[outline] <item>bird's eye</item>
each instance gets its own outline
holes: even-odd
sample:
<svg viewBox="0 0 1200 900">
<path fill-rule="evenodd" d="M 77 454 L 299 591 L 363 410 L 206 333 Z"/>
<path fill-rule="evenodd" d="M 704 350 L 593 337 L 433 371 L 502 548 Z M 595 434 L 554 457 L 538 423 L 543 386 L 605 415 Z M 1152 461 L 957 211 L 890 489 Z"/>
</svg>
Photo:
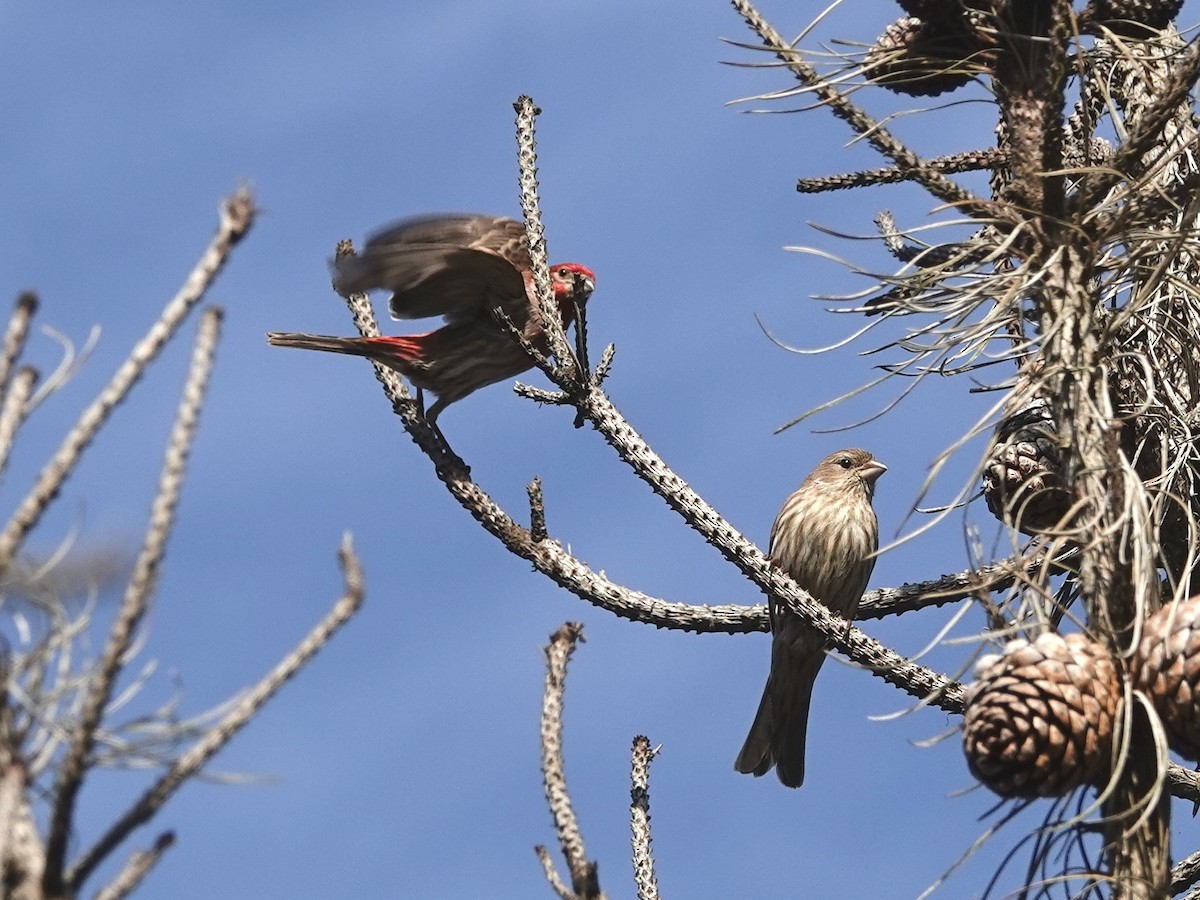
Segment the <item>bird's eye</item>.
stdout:
<svg viewBox="0 0 1200 900">
<path fill-rule="evenodd" d="M 563 279 L 567 279 L 570 275 L 570 271 L 565 267 L 563 267 L 558 270 L 558 276 Z"/>
<path fill-rule="evenodd" d="M 838 459 L 837 464 L 844 469 L 848 469 L 852 467 L 852 460 L 847 456 L 843 456 Z"/>
</svg>

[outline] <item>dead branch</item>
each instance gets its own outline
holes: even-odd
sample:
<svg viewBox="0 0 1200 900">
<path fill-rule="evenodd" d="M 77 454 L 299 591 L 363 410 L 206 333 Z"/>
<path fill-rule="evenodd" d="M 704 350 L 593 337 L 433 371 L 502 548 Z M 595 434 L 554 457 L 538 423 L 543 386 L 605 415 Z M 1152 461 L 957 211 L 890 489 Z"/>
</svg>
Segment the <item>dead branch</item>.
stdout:
<svg viewBox="0 0 1200 900">
<path fill-rule="evenodd" d="M 0 393 L 7 391 L 14 366 L 24 349 L 30 325 L 38 305 L 38 299 L 35 293 L 27 291 L 20 294 L 17 300 L 0 348 Z"/>
<path fill-rule="evenodd" d="M 178 329 L 190 311 L 201 301 L 226 262 L 233 248 L 245 235 L 253 223 L 256 211 L 251 193 L 244 187 L 222 204 L 220 222 L 216 234 L 179 291 L 94 401 L 84 412 L 39 475 L 32 489 L 21 502 L 10 520 L 0 533 L 0 574 L 8 568 L 27 537 L 75 467 L 87 446 Z"/>
<path fill-rule="evenodd" d="M 364 598 L 364 586 L 362 570 L 347 533 L 343 540 L 338 556 L 344 579 L 343 593 L 327 614 L 261 681 L 248 691 L 216 725 L 188 751 L 175 760 L 165 773 L 132 805 L 72 864 L 64 879 L 67 887 L 76 892 L 98 866 L 137 828 L 151 820 L 176 791 L 197 773 L 244 728 L 259 710 L 326 645 L 329 641 L 360 609 Z"/>
<path fill-rule="evenodd" d="M 599 885 L 597 863 L 587 860 L 583 839 L 567 788 L 563 764 L 563 725 L 562 720 L 566 667 L 577 643 L 583 640 L 581 623 L 567 622 L 550 636 L 550 643 L 544 648 L 547 664 L 547 671 L 541 718 L 542 771 L 547 803 L 550 809 L 556 832 L 571 877 L 572 891 L 567 896 L 580 900 L 602 900 L 605 896 Z M 555 878 L 551 880 L 551 886 L 563 884 Z M 539 856 L 544 856 L 544 848 L 539 848 Z M 560 888 L 555 890 L 563 897 Z"/>
<path fill-rule="evenodd" d="M 175 842 L 175 834 L 169 831 L 161 834 L 150 849 L 137 851 L 131 855 L 122 871 L 107 885 L 96 894 L 96 900 L 122 900 L 137 889 L 151 870 Z"/>
<path fill-rule="evenodd" d="M 647 737 L 638 734 L 633 740 L 631 782 L 631 838 L 635 880 L 639 900 L 656 900 L 659 896 L 653 858 L 649 805 L 649 766 L 656 753 Z"/>
<path fill-rule="evenodd" d="M 67 842 L 74 827 L 75 804 L 96 739 L 97 732 L 141 620 L 150 607 L 167 541 L 173 526 L 186 469 L 186 463 L 197 428 L 213 362 L 222 312 L 214 307 L 202 318 L 184 391 L 169 442 L 142 549 L 116 617 L 110 629 L 103 655 L 93 674 L 66 755 L 59 766 L 53 790 L 53 803 L 47 840 L 42 889 L 52 898 L 62 893 Z"/>
</svg>

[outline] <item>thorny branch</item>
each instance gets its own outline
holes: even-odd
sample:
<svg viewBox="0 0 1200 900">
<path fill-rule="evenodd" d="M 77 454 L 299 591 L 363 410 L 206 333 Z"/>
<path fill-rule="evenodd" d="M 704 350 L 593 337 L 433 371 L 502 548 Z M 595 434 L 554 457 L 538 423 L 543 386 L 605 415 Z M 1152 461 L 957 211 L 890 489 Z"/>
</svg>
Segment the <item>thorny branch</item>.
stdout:
<svg viewBox="0 0 1200 900">
<path fill-rule="evenodd" d="M 152 847 L 146 850 L 140 850 L 133 853 L 118 876 L 96 895 L 96 900 L 121 900 L 133 893 L 165 853 L 175 842 L 174 832 L 166 831 L 159 836 Z"/>
<path fill-rule="evenodd" d="M 182 398 L 169 442 L 143 546 L 99 662 L 94 672 L 65 756 L 59 767 L 53 791 L 54 797 L 47 840 L 43 887 L 52 898 L 62 893 L 66 848 L 75 820 L 75 805 L 94 746 L 98 729 L 111 699 L 116 679 L 123 669 L 139 624 L 151 603 L 185 476 L 186 463 L 196 431 L 218 339 L 222 312 L 215 308 L 208 310 L 202 320 Z"/>
<path fill-rule="evenodd" d="M 29 412 L 29 404 L 38 380 L 38 371 L 31 366 L 24 366 L 15 374 L 3 395 L 3 400 L 0 404 L 0 475 L 4 474 L 17 432 Z"/>
<path fill-rule="evenodd" d="M 815 602 L 715 511 L 658 457 L 608 400 L 602 391 L 575 367 L 546 365 L 544 370 L 628 465 L 686 521 L 763 591 L 779 597 L 853 661 L 916 697 L 951 712 L 961 711 L 961 688 L 941 675 L 906 660 L 830 614 L 824 606 Z M 552 539 L 536 540 L 471 480 L 467 468 L 417 412 L 395 371 L 373 363 L 377 375 L 408 433 L 433 462 L 448 490 L 488 531 L 500 539 L 510 551 L 532 562 L 537 569 L 580 597 L 627 618 L 660 626 L 699 631 L 764 631 L 768 628 L 763 607 L 698 607 L 663 601 L 617 585 L 591 569 Z M 958 584 L 933 583 L 866 597 L 860 619 L 967 597 L 982 586 L 966 574 Z M 378 335 L 365 294 L 346 298 L 363 336 Z M 536 176 L 522 174 L 522 208 L 537 211 Z M 519 104 L 519 139 L 532 141 L 532 101 Z M 546 318 L 547 331 L 562 339 L 553 345 L 571 353 L 557 316 Z M 518 158 L 524 167 L 537 158 L 531 147 L 523 147 Z"/>
<path fill-rule="evenodd" d="M 597 864 L 587 858 L 583 839 L 566 784 L 563 763 L 563 730 L 562 715 L 567 664 L 578 642 L 583 641 L 582 624 L 567 622 L 551 635 L 545 650 L 547 669 L 540 728 L 542 756 L 542 770 L 547 802 L 550 809 L 559 843 L 566 861 L 572 884 L 572 897 L 578 900 L 602 900 L 606 896 L 599 885 Z M 539 856 L 545 858 L 544 848 L 534 848 Z"/>
<path fill-rule="evenodd" d="M 555 894 L 562 900 L 575 900 L 573 891 L 563 882 L 555 866 L 554 861 L 548 849 L 543 845 L 537 845 L 534 849 L 537 857 L 543 868 L 543 873 Z"/>
<path fill-rule="evenodd" d="M 217 344 L 221 312 L 211 308 L 202 315 L 188 373 L 167 447 L 142 546 L 98 660 L 82 659 L 81 636 L 95 627 L 95 605 L 87 604 L 76 614 L 66 603 L 71 567 L 53 556 L 30 574 L 15 556 L 98 432 L 201 299 L 254 219 L 255 207 L 249 191 L 243 189 L 223 203 L 217 232 L 185 283 L 68 434 L 0 534 L 0 568 L 6 597 L 23 596 L 46 623 L 35 629 L 18 613 L 19 650 L 0 647 L 0 860 L 5 896 L 30 899 L 79 897 L 83 883 L 139 826 L 145 823 L 232 738 L 362 604 L 362 577 L 347 536 L 341 552 L 347 592 L 325 619 L 267 677 L 214 722 L 211 714 L 180 722 L 174 698 L 130 724 L 113 723 L 114 712 L 137 694 L 153 670 L 153 662 L 130 674 L 129 667 L 144 639 L 140 626 L 153 601 Z M 92 772 L 120 760 L 131 764 L 149 759 L 164 766 L 164 774 L 98 837 L 94 844 L 68 865 L 68 846 L 80 835 L 77 807 L 81 789 Z M 31 293 L 20 296 L 0 349 L 0 472 L 35 397 L 36 370 L 17 366 L 37 301 Z M 167 830 L 145 849 L 135 851 L 97 897 L 114 900 L 132 893 L 175 840 Z M 29 791 L 49 772 L 54 784 L 38 789 L 48 809 L 36 818 Z M 72 370 L 63 365 L 47 390 L 53 392 Z M 87 582 L 93 588 L 102 570 L 92 565 Z M 193 737 L 196 743 L 180 755 L 179 747 Z M 44 841 L 37 826 L 45 818 Z"/>
<path fill-rule="evenodd" d="M 914 179 L 914 170 L 896 166 L 891 166 L 866 171 L 839 175 L 809 177 L 798 179 L 796 190 L 800 193 L 821 193 L 909 181 Z M 925 161 L 925 167 L 932 171 L 948 174 L 956 174 L 993 168 L 1002 162 L 1002 156 L 995 150 L 968 151 L 943 157 L 936 157 Z"/>
<path fill-rule="evenodd" d="M 721 606 L 692 607 L 686 604 L 670 603 L 621 587 L 590 568 L 553 539 L 535 540 L 530 531 L 517 523 L 482 488 L 471 480 L 469 469 L 420 414 L 395 371 L 372 361 L 376 376 L 410 437 L 431 460 L 447 489 L 470 514 L 513 553 L 531 562 L 538 570 L 578 596 L 631 620 L 684 630 L 733 632 L 768 631 L 765 607 Z M 938 692 L 933 704 L 954 712 L 960 705 L 958 688 L 941 675 L 906 661 L 856 629 L 851 629 L 803 591 L 672 472 L 624 420 L 596 385 L 565 382 L 561 385 L 577 405 L 636 470 L 649 476 L 651 487 L 764 590 L 796 605 L 796 612 L 828 636 L 832 645 L 860 664 L 919 699 L 929 699 L 931 690 Z M 366 294 L 345 298 L 362 336 L 379 335 Z M 551 319 L 546 328 L 551 332 L 557 319 Z"/>
<path fill-rule="evenodd" d="M 539 314 L 544 323 L 560 323 L 560 317 L 553 296 L 544 228 L 542 224 L 539 205 L 528 198 L 537 198 L 538 183 L 536 163 L 537 159 L 533 133 L 535 116 L 540 112 L 530 97 L 522 95 L 514 104 L 517 116 L 522 211 L 525 217 Z M 563 327 L 549 327 L 547 331 L 551 355 L 557 363 L 556 369 L 565 379 L 580 375 L 580 365 L 570 348 Z"/>
<path fill-rule="evenodd" d="M 71 867 L 65 878 L 66 884 L 76 891 L 101 862 L 137 828 L 151 820 L 176 791 L 197 773 L 238 734 L 274 695 L 311 660 L 360 609 L 364 598 L 364 580 L 360 563 L 353 550 L 350 534 L 345 534 L 338 555 L 343 575 L 343 593 L 320 622 L 259 682 L 237 701 L 233 708 L 185 753 L 178 758 L 158 780 L 137 799 Z"/>
<path fill-rule="evenodd" d="M 1200 850 L 1175 865 L 1171 871 L 1170 891 L 1173 896 L 1178 894 L 1200 881 Z"/>
<path fill-rule="evenodd" d="M 38 300 L 36 294 L 28 291 L 19 295 L 0 348 L 0 393 L 7 390 L 13 369 L 24 348 L 32 319 L 37 310 Z"/>
<path fill-rule="evenodd" d="M 1097 527 L 1095 540 L 1075 541 L 1074 583 L 1081 586 L 1092 619 L 1106 620 L 1093 598 L 1147 590 L 1147 571 L 1120 558 L 1122 512 L 1099 498 L 1124 498 L 1134 471 L 1115 462 L 1119 451 L 1112 429 L 1118 422 L 1100 361 L 1118 332 L 1096 299 L 1107 299 L 1097 284 L 1122 270 L 1113 253 L 1087 244 L 1120 220 L 1109 216 L 1084 223 L 1070 217 L 1112 191 L 1138 167 L 1200 71 L 1200 56 L 1194 46 L 1182 55 L 1161 102 L 1151 104 L 1127 141 L 1090 174 L 1066 171 L 1091 156 L 1089 110 L 1071 116 L 1073 146 L 1064 148 L 1066 88 L 1075 61 L 1067 50 L 1074 25 L 1070 6 L 1060 0 L 1050 5 L 1042 42 L 1013 43 L 998 78 L 1024 79 L 1028 92 L 1002 96 L 1002 149 L 973 152 L 956 159 L 924 161 L 820 76 L 745 0 L 733 3 L 764 43 L 820 102 L 895 164 L 886 170 L 800 182 L 816 191 L 901 180 L 919 183 L 934 197 L 995 229 L 962 256 L 929 253 L 917 262 L 942 261 L 943 268 L 896 281 L 895 307 L 942 315 L 933 326 L 915 331 L 894 345 L 918 354 L 946 350 L 927 371 L 968 371 L 1001 335 L 1010 341 L 1009 360 L 1044 352 L 1050 362 L 1039 378 L 1056 413 L 1077 417 L 1062 423 L 1075 441 L 1066 477 L 1076 493 L 1075 521 Z M 916 666 L 831 614 L 782 573 L 667 466 L 618 412 L 587 368 L 584 335 L 579 330 L 574 352 L 553 308 L 537 192 L 533 101 L 523 96 L 517 105 L 521 196 L 531 250 L 538 303 L 552 349 L 548 358 L 530 354 L 559 391 L 521 387 L 520 392 L 540 402 L 572 405 L 651 489 L 763 592 L 778 598 L 846 655 L 914 696 L 954 713 L 962 710 L 963 689 L 941 674 Z M 578 596 L 632 620 L 697 631 L 764 631 L 767 625 L 762 607 L 696 607 L 659 600 L 614 584 L 579 560 L 546 534 L 544 500 L 531 484 L 529 530 L 520 526 L 472 481 L 466 466 L 422 416 L 395 373 L 376 364 L 376 374 L 409 435 L 430 458 L 450 493 L 505 547 Z M 994 580 L 978 571 L 866 598 L 858 617 L 865 618 L 950 602 L 1027 578 L 1043 587 L 1051 567 L 1023 560 Z M 998 200 L 983 200 L 953 182 L 947 173 L 993 168 Z M 566 827 L 555 812 L 578 894 L 586 860 L 572 815 Z M 1183 195 L 1165 188 L 1165 202 L 1141 197 L 1127 204 L 1120 214 L 1148 216 Z M 1180 796 L 1197 796 L 1196 778 L 1174 766 L 1166 775 L 1169 790 Z M 365 297 L 347 297 L 363 335 L 378 334 Z M 560 896 L 572 896 L 541 851 L 548 878 Z M 969 289 L 951 283 L 954 276 L 975 280 Z M 562 805 L 552 787 L 546 776 L 552 809 Z M 1050 540 L 1052 550 L 1073 542 Z"/>
<path fill-rule="evenodd" d="M 1020 364 L 1020 376 L 1003 413 L 1014 418 L 1040 404 L 1036 420 L 1049 423 L 1051 451 L 1032 450 L 1021 465 L 1034 456 L 1067 499 L 1044 524 L 1022 523 L 1043 549 L 1074 546 L 1078 553 L 1062 591 L 1051 590 L 1044 570 L 1027 584 L 1031 602 L 1014 615 L 997 617 L 996 628 L 1057 629 L 1063 610 L 1053 610 L 1059 596 L 1078 598 L 1077 625 L 1116 656 L 1129 660 L 1147 617 L 1160 603 L 1193 595 L 1200 584 L 1200 495 L 1195 423 L 1200 394 L 1200 358 L 1193 347 L 1198 308 L 1196 119 L 1189 96 L 1200 76 L 1200 43 L 1183 44 L 1172 23 L 1178 3 L 1090 4 L 1078 14 L 1069 0 L 1044 3 L 918 4 L 873 44 L 853 74 L 898 92 L 934 96 L 964 85 L 983 72 L 997 113 L 997 149 L 965 152 L 960 160 L 990 160 L 993 200 L 958 206 L 974 219 L 991 219 L 967 244 L 951 242 L 910 255 L 893 228 L 883 228 L 887 247 L 916 270 L 881 278 L 884 293 L 860 306 L 861 311 L 932 317 L 880 349 L 899 349 L 906 359 L 883 367 L 889 375 L 956 374 L 1008 359 Z M 1152 713 L 1128 716 L 1098 801 L 1106 858 L 1092 885 L 1105 882 L 1115 898 L 1157 896 L 1164 890 L 1169 848 L 1169 808 L 1159 791 L 1195 795 L 1195 777 L 1177 767 L 1159 770 L 1165 741 Z M 785 44 L 746 0 L 733 5 L 809 93 L 863 135 L 842 86 L 853 79 L 822 80 L 795 45 Z M 827 191 L 882 182 L 874 171 L 804 180 L 805 190 Z M 993 427 L 994 420 L 984 418 L 956 443 L 955 450 Z M 907 177 L 944 204 L 947 194 L 929 181 Z M 1021 434 L 1036 449 L 1039 435 L 1032 426 Z M 889 180 L 909 174 L 899 165 Z"/>
<path fill-rule="evenodd" d="M 7 570 L 28 535 L 74 469 L 84 451 L 101 428 L 181 325 L 188 314 L 202 299 L 225 264 L 234 246 L 246 235 L 254 221 L 256 210 L 251 193 L 244 188 L 222 204 L 220 223 L 211 243 L 181 288 L 94 401 L 83 413 L 38 477 L 33 487 L 0 534 L 0 574 Z M 10 327 L 9 336 L 17 330 Z"/>
<path fill-rule="evenodd" d="M 1195 43 L 1178 54 L 1146 100 L 1126 93 L 1128 134 L 1113 152 L 1095 142 L 1092 98 L 1087 94 L 1067 119 L 1067 82 L 1086 66 L 1075 57 L 1076 22 L 1069 2 L 1058 0 L 1029 20 L 1017 4 L 996 8 L 989 60 L 1001 116 L 1000 149 L 973 155 L 994 171 L 995 201 L 976 200 L 911 153 L 825 81 L 743 0 L 734 3 L 765 43 L 820 101 L 936 198 L 990 224 L 971 243 L 934 249 L 920 260 L 941 265 L 899 283 L 897 309 L 937 312 L 940 320 L 896 343 L 902 349 L 936 358 L 922 373 L 967 371 L 997 357 L 987 349 L 994 340 L 1010 344 L 1000 358 L 1038 360 L 1038 368 L 1025 367 L 1033 397 L 1042 398 L 1062 435 L 1062 479 L 1071 506 L 1041 546 L 1077 548 L 1068 585 L 1081 599 L 1090 631 L 1114 653 L 1125 656 L 1137 639 L 1139 619 L 1158 602 L 1160 562 L 1177 594 L 1196 584 L 1196 525 L 1189 522 L 1185 550 L 1159 554 L 1153 522 L 1170 521 L 1169 507 L 1195 495 L 1196 475 L 1181 475 L 1190 450 L 1197 392 L 1196 361 L 1170 362 L 1159 376 L 1162 394 L 1178 393 L 1181 428 L 1160 441 L 1148 408 L 1160 402 L 1151 383 L 1143 408 L 1136 392 L 1118 409 L 1115 380 L 1137 381 L 1127 360 L 1132 326 L 1154 333 L 1165 312 L 1153 304 L 1174 300 L 1164 317 L 1195 307 L 1197 267 L 1187 242 L 1195 240 L 1195 124 L 1184 100 L 1200 75 L 1200 50 Z M 692 527 L 766 593 L 780 598 L 847 655 L 909 692 L 949 710 L 961 711 L 962 690 L 943 677 L 910 663 L 855 631 L 842 643 L 836 634 L 843 626 L 777 576 L 759 553 L 672 473 L 618 413 L 596 384 L 561 367 L 546 374 L 628 465 Z M 1195 792 L 1195 782 L 1174 766 L 1159 772 L 1150 720 L 1137 716 L 1120 744 L 1111 782 L 1101 797 L 1109 869 L 1119 897 L 1161 887 L 1168 855 L 1169 810 L 1158 791 Z M 532 127 L 519 129 L 523 208 L 532 223 L 537 181 L 523 170 L 532 151 Z M 1161 357 L 1191 353 L 1189 340 L 1171 333 Z M 1093 215 L 1092 203 L 1113 190 L 1116 214 Z M 1172 481 L 1156 481 L 1155 459 L 1162 459 Z M 1028 587 L 1048 595 L 1045 569 Z M 1143 90 L 1153 75 L 1130 78 Z M 1170 47 L 1173 31 L 1165 28 L 1162 47 Z M 1114 188 L 1134 175 L 1123 195 Z"/>
<path fill-rule="evenodd" d="M 649 766 L 656 753 L 647 737 L 638 734 L 633 740 L 631 782 L 631 838 L 635 883 L 637 887 L 639 900 L 655 900 L 659 897 L 652 848 L 649 803 Z"/>
<path fill-rule="evenodd" d="M 917 698 L 948 709 L 961 708 L 961 688 L 942 675 L 908 661 L 847 624 L 807 594 L 713 509 L 708 503 L 666 465 L 616 409 L 598 385 L 575 367 L 573 371 L 556 370 L 546 373 L 570 397 L 579 415 L 592 424 L 626 464 L 690 526 L 766 593 L 784 600 L 806 622 L 825 634 L 836 648 L 886 681 L 904 689 Z M 533 149 L 532 102 L 526 98 L 518 107 L 518 159 L 521 169 L 522 206 L 527 215 L 540 209 L 535 175 L 527 171 L 535 157 Z M 561 321 L 556 317 L 549 321 L 548 330 L 562 332 Z"/>
<path fill-rule="evenodd" d="M 765 48 L 774 54 L 795 76 L 806 89 L 810 90 L 831 113 L 849 124 L 852 130 L 882 154 L 892 159 L 899 171 L 947 204 L 955 204 L 963 213 L 990 218 L 994 213 L 986 203 L 949 179 L 934 167 L 930 166 L 873 118 L 825 81 L 794 47 L 787 43 L 748 0 L 733 0 L 734 9 L 760 37 Z"/>
</svg>

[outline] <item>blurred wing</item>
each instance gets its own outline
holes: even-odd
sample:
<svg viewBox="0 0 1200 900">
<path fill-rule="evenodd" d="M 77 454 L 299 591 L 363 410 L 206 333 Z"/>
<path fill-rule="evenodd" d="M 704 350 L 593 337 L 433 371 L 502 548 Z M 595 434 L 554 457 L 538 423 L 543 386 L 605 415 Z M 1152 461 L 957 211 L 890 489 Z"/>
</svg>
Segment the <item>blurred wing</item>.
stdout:
<svg viewBox="0 0 1200 900">
<path fill-rule="evenodd" d="M 523 224 L 510 219 L 473 215 L 425 217 L 402 221 L 372 236 L 359 255 L 338 260 L 334 265 L 338 290 L 346 294 L 384 288 L 394 292 L 388 304 L 394 319 L 414 319 L 443 315 L 449 321 L 475 318 L 500 305 L 519 326 L 526 319 L 528 307 L 524 276 L 530 265 Z"/>
</svg>

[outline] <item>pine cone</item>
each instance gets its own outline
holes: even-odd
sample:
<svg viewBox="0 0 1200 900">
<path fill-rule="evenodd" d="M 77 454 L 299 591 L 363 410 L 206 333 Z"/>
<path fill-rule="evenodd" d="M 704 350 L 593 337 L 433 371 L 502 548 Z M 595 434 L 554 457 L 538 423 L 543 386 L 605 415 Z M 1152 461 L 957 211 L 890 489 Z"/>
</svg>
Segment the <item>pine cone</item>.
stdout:
<svg viewBox="0 0 1200 900">
<path fill-rule="evenodd" d="M 1161 30 L 1174 20 L 1182 8 L 1183 0 L 1091 0 L 1082 18 L 1102 23 L 1116 34 L 1146 39 L 1152 36 L 1150 29 Z"/>
<path fill-rule="evenodd" d="M 1063 166 L 1068 167 L 1101 166 L 1109 163 L 1113 159 L 1114 151 L 1112 143 L 1105 138 L 1092 136 L 1085 147 L 1081 147 L 1077 142 L 1072 141 L 1064 147 Z"/>
<path fill-rule="evenodd" d="M 895 92 L 913 96 L 932 96 L 944 93 L 967 84 L 979 67 L 965 62 L 976 49 L 964 30 L 926 22 L 914 17 L 904 17 L 890 24 L 868 52 L 864 71 L 873 82 Z"/>
<path fill-rule="evenodd" d="M 981 10 L 989 8 L 988 0 L 897 0 L 898 4 L 908 16 L 916 17 L 933 24 L 953 26 L 961 23 L 966 10 Z"/>
<path fill-rule="evenodd" d="M 1185 757 L 1200 761 L 1200 594 L 1185 601 L 1168 604 L 1148 618 L 1144 625 L 1143 636 L 1131 663 L 1133 684 L 1150 698 L 1166 730 L 1171 747 Z"/>
<path fill-rule="evenodd" d="M 955 0 L 896 0 L 907 16 L 919 18 L 927 22 L 936 22 L 945 18 L 950 15 L 961 15 L 961 7 L 957 6 Z"/>
<path fill-rule="evenodd" d="M 997 428 L 992 451 L 984 468 L 983 491 L 988 508 L 1001 521 L 1029 535 L 1038 534 L 1056 526 L 1069 507 L 1069 495 L 1062 486 L 1056 425 L 1043 399 L 1037 399 L 1023 410 L 1005 417 Z"/>
<path fill-rule="evenodd" d="M 1009 642 L 1000 656 L 990 655 L 979 660 L 966 703 L 963 736 L 964 753 L 973 776 L 1000 796 L 1028 798 L 1060 796 L 1081 785 L 1099 779 L 1107 770 L 1115 717 L 1121 693 L 1116 671 L 1107 650 L 1082 635 L 1045 633 L 1032 642 L 1021 640 Z"/>
</svg>

